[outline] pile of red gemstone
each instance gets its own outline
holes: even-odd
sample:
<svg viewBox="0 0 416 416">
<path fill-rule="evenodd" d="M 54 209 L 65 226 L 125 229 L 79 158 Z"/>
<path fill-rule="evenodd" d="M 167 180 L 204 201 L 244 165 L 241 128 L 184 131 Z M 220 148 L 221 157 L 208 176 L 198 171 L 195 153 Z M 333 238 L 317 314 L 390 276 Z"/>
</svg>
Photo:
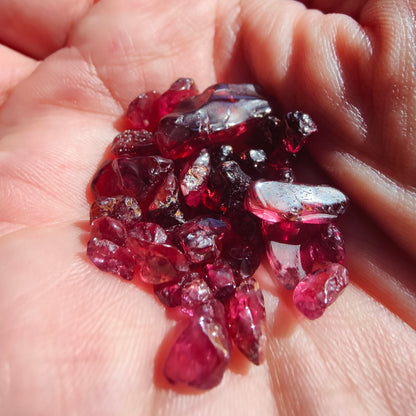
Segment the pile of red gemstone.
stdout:
<svg viewBox="0 0 416 416">
<path fill-rule="evenodd" d="M 132 128 L 121 133 L 114 139 L 111 150 L 115 157 L 105 162 L 94 176 L 91 187 L 95 200 L 91 208 L 91 236 L 86 254 L 98 268 L 130 280 L 136 277 L 153 286 L 156 295 L 164 306 L 180 308 L 189 322 L 172 347 L 165 362 L 164 373 L 169 381 L 206 389 L 218 385 L 229 360 L 233 342 L 254 364 L 260 364 L 263 358 L 265 310 L 262 292 L 253 276 L 265 250 L 276 278 L 286 289 L 293 290 L 294 303 L 300 311 L 310 319 L 318 318 L 348 283 L 348 274 L 343 265 L 344 251 L 341 233 L 332 221 L 346 209 L 347 199 L 339 190 L 326 186 L 310 186 L 296 183 L 292 163 L 297 153 L 311 134 L 318 130 L 308 114 L 296 110 L 278 119 L 272 102 L 256 86 L 249 84 L 216 84 L 199 94 L 192 79 L 179 79 L 162 96 L 154 91 L 140 95 L 129 106 L 126 117 Z"/>
</svg>

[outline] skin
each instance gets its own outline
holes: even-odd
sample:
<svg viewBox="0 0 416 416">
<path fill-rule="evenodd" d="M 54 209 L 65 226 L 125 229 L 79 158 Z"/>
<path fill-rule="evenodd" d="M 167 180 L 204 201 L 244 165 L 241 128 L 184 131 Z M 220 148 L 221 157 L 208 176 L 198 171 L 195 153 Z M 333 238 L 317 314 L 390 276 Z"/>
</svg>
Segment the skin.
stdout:
<svg viewBox="0 0 416 416">
<path fill-rule="evenodd" d="M 290 1 L 262 0 L 194 1 L 102 0 L 98 2 L 83 0 L 1 0 L 0 9 L 0 245 L 0 415 L 189 415 L 323 415 L 416 414 L 414 374 L 416 370 L 416 282 L 415 277 L 416 223 L 414 219 L 416 168 L 416 95 L 415 0 Z M 252 366 L 236 350 L 220 386 L 208 392 L 172 387 L 161 376 L 163 361 L 175 335 L 176 318 L 156 301 L 149 288 L 139 283 L 131 284 L 96 269 L 85 256 L 88 235 L 89 181 L 103 159 L 128 103 L 139 93 L 152 89 L 163 91 L 180 76 L 193 77 L 201 90 L 216 81 L 258 83 L 276 97 L 283 110 L 301 109 L 311 114 L 321 130 L 308 147 L 312 156 L 301 156 L 305 180 L 332 183 L 351 197 L 351 207 L 340 223 L 345 237 L 351 284 L 318 321 L 308 321 L 292 307 L 291 295 L 274 284 L 265 265 L 256 274 L 265 295 L 267 314 L 265 364 Z"/>
</svg>

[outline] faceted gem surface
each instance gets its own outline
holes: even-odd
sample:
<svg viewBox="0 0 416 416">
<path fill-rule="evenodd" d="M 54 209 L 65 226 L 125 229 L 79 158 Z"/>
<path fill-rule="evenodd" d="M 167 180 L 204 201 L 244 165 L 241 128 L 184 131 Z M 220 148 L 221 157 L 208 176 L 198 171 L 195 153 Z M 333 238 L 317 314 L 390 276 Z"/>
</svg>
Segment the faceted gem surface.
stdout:
<svg viewBox="0 0 416 416">
<path fill-rule="evenodd" d="M 164 366 L 164 373 L 166 377 L 171 383 L 178 384 L 184 384 L 202 389 L 210 389 L 218 385 L 222 379 L 225 370 L 230 358 L 232 344 L 226 327 L 224 319 L 218 319 L 218 316 L 206 315 L 195 316 L 190 322 L 186 329 L 181 333 L 176 341 L 171 348 Z"/>
<path fill-rule="evenodd" d="M 231 296 L 235 291 L 236 286 L 233 271 L 230 265 L 225 261 L 221 259 L 217 259 L 213 264 L 207 264 L 207 274 L 206 279 L 208 284 L 211 289 L 214 296 L 219 299 L 225 299 Z"/>
<path fill-rule="evenodd" d="M 155 155 L 158 151 L 153 133 L 146 130 L 125 130 L 114 138 L 111 148 L 111 152 L 116 156 L 134 156 Z"/>
<path fill-rule="evenodd" d="M 90 220 L 91 222 L 96 219 L 103 216 L 109 216 L 118 220 L 123 223 L 126 227 L 130 227 L 142 218 L 142 211 L 136 199 L 132 197 L 124 195 L 119 195 L 114 197 L 110 197 L 98 198 L 92 205 L 90 211 Z"/>
<path fill-rule="evenodd" d="M 211 170 L 210 155 L 206 149 L 202 149 L 195 159 L 191 160 L 184 168 L 181 174 L 180 183 L 180 187 L 183 195 L 188 206 L 195 207 L 200 203 L 207 186 L 208 180 Z"/>
<path fill-rule="evenodd" d="M 332 304 L 341 292 L 349 282 L 349 277 L 347 269 L 342 265 L 335 263 L 327 263 L 324 267 L 310 274 L 301 281 L 296 287 L 293 293 L 293 298 L 295 306 L 309 319 L 315 319 L 320 317 L 328 306 Z"/>
<path fill-rule="evenodd" d="M 100 270 L 118 275 L 128 280 L 132 279 L 134 275 L 135 265 L 135 261 L 134 256 L 129 249 L 122 247 L 111 241 L 103 239 L 93 238 L 87 243 L 87 255 L 90 259 Z"/>
<path fill-rule="evenodd" d="M 108 240 L 120 246 L 124 246 L 126 242 L 127 236 L 127 231 L 123 224 L 119 221 L 115 219 L 108 216 L 104 216 L 94 220 L 91 225 L 91 238 L 94 239 L 95 238 L 101 240 Z"/>
<path fill-rule="evenodd" d="M 155 91 L 150 91 L 140 95 L 133 100 L 129 105 L 126 113 L 126 117 L 132 128 L 137 130 L 144 129 L 153 132 L 156 130 L 159 120 L 158 101 L 160 94 Z"/>
<path fill-rule="evenodd" d="M 228 316 L 231 335 L 234 342 L 240 350 L 249 360 L 258 365 L 264 360 L 263 351 L 265 341 L 265 337 L 263 327 L 265 323 L 265 311 L 263 295 L 257 283 L 254 279 L 246 279 L 238 286 L 234 295 L 229 301 L 228 310 Z"/>
<path fill-rule="evenodd" d="M 172 112 L 177 104 L 186 98 L 194 96 L 198 94 L 198 90 L 193 79 L 189 78 L 180 78 L 172 84 L 169 89 L 160 96 L 158 102 L 159 114 L 160 118 Z"/>
<path fill-rule="evenodd" d="M 347 207 L 348 201 L 347 197 L 340 191 L 334 188 L 327 186 L 306 185 L 272 181 L 258 180 L 251 185 L 247 193 L 245 203 L 247 209 L 254 214 L 263 219 L 270 222 L 289 221 L 296 221 L 308 223 L 325 223 L 334 219 L 343 213 Z"/>
<path fill-rule="evenodd" d="M 223 140 L 226 134 L 228 139 L 237 136 L 248 130 L 248 122 L 263 117 L 271 112 L 271 108 L 269 102 L 259 94 L 255 86 L 248 84 L 217 84 L 207 89 L 201 94 L 183 101 L 175 107 L 175 112 L 167 115 L 160 121 L 157 134 L 158 145 L 162 155 L 174 159 L 187 156 L 198 148 L 202 148 L 209 142 L 215 142 Z"/>
</svg>

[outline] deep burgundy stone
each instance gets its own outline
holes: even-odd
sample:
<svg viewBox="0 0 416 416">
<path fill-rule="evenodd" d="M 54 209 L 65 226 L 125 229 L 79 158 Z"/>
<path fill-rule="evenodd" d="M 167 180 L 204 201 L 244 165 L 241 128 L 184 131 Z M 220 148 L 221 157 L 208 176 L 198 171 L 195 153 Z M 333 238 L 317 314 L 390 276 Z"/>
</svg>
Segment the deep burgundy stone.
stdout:
<svg viewBox="0 0 416 416">
<path fill-rule="evenodd" d="M 214 169 L 217 169 L 219 165 L 220 165 L 224 162 L 234 160 L 236 160 L 237 156 L 235 155 L 234 150 L 232 146 L 228 144 L 221 144 L 223 145 L 218 145 L 211 148 L 210 152 L 211 162 Z"/>
<path fill-rule="evenodd" d="M 254 279 L 248 278 L 241 283 L 236 289 L 234 296 L 230 298 L 227 310 L 230 330 L 232 338 L 235 344 L 240 350 L 249 360 L 258 365 L 262 362 L 264 358 L 263 351 L 265 343 L 264 327 L 265 323 L 265 314 L 264 299 L 260 288 Z"/>
<path fill-rule="evenodd" d="M 159 124 L 157 134 L 158 145 L 162 155 L 174 159 L 187 156 L 196 150 L 205 147 L 207 143 L 212 143 L 238 136 L 249 129 L 249 122 L 264 117 L 272 111 L 269 102 L 259 94 L 258 88 L 250 84 L 217 84 L 207 89 L 201 94 L 183 101 L 175 107 L 175 112 L 164 117 Z"/>
<path fill-rule="evenodd" d="M 140 95 L 133 100 L 129 105 L 126 113 L 126 117 L 133 129 L 144 129 L 153 132 L 156 130 L 159 121 L 158 100 L 160 94 L 155 91 L 150 91 Z"/>
<path fill-rule="evenodd" d="M 215 314 L 207 313 L 207 306 L 202 313 L 194 317 L 186 328 L 179 336 L 171 348 L 164 366 L 164 374 L 169 381 L 174 384 L 183 384 L 202 389 L 211 389 L 220 383 L 230 358 L 232 345 L 230 337 L 225 323 L 225 319 L 222 305 L 218 302 L 214 308 L 211 307 L 211 311 L 215 308 Z"/>
<path fill-rule="evenodd" d="M 233 271 L 229 263 L 221 259 L 217 259 L 213 264 L 207 264 L 207 273 L 206 280 L 214 296 L 218 299 L 223 300 L 230 297 L 234 294 L 236 285 Z"/>
<path fill-rule="evenodd" d="M 87 255 L 90 259 L 100 270 L 118 275 L 130 281 L 133 278 L 135 269 L 135 261 L 134 256 L 131 251 L 127 248 L 120 246 L 113 242 L 105 239 L 92 238 L 87 245 Z"/>
<path fill-rule="evenodd" d="M 127 231 L 124 225 L 119 221 L 115 219 L 108 216 L 104 216 L 94 220 L 91 225 L 91 238 L 94 239 L 95 238 L 99 240 L 108 240 L 120 246 L 124 246 L 126 242 L 127 236 Z"/>
<path fill-rule="evenodd" d="M 315 319 L 320 317 L 328 306 L 332 304 L 341 292 L 349 282 L 349 277 L 347 269 L 341 265 L 336 263 L 327 263 L 326 265 L 305 277 L 296 287 L 293 293 L 293 298 L 295 306 L 309 319 Z"/>
<path fill-rule="evenodd" d="M 126 246 L 135 256 L 137 266 L 142 280 L 147 283 L 154 284 L 159 284 L 171 281 L 179 281 L 189 270 L 189 265 L 184 255 L 177 248 L 167 244 L 161 244 L 139 240 L 135 238 L 128 238 Z"/>
<path fill-rule="evenodd" d="M 289 221 L 295 221 L 309 223 L 327 223 L 344 213 L 348 203 L 347 197 L 340 191 L 334 188 L 327 186 L 306 185 L 272 181 L 258 180 L 250 186 L 246 195 L 245 204 L 247 209 L 254 214 L 263 219 L 270 222 Z"/>
<path fill-rule="evenodd" d="M 181 286 L 180 282 L 169 282 L 161 284 L 154 285 L 154 292 L 155 294 L 163 305 L 169 307 L 176 307 L 181 305 Z"/>
<path fill-rule="evenodd" d="M 312 241 L 313 258 L 316 262 L 323 263 L 327 262 L 340 263 L 344 263 L 345 259 L 345 253 L 344 242 L 340 230 L 333 224 L 323 224 L 320 228 L 318 233 Z"/>
<path fill-rule="evenodd" d="M 193 158 L 186 164 L 181 173 L 180 182 L 181 191 L 188 206 L 195 207 L 199 205 L 206 190 L 209 176 L 211 171 L 210 155 L 206 149 L 202 149 L 195 158 Z"/>
<path fill-rule="evenodd" d="M 240 153 L 240 164 L 242 168 L 251 178 L 255 180 L 260 179 L 267 175 L 267 171 L 269 167 L 268 158 L 266 152 L 262 149 L 247 149 Z"/>
<path fill-rule="evenodd" d="M 158 153 L 158 149 L 156 143 L 153 133 L 146 130 L 125 130 L 116 136 L 113 141 L 111 148 L 111 152 L 116 156 L 137 156 L 154 155 Z"/>
<path fill-rule="evenodd" d="M 198 90 L 193 79 L 189 78 L 180 78 L 171 85 L 169 89 L 160 96 L 158 102 L 159 114 L 160 118 L 172 112 L 177 104 L 181 101 L 187 98 L 194 96 L 198 94 Z"/>
<path fill-rule="evenodd" d="M 297 153 L 303 146 L 308 137 L 312 134 L 318 131 L 316 124 L 313 121 L 308 114 L 306 114 L 300 111 L 296 111 L 294 112 L 290 112 L 285 115 L 285 119 L 286 129 L 284 139 L 284 143 L 287 151 L 293 153 Z"/>
<path fill-rule="evenodd" d="M 128 237 L 135 238 L 144 242 L 161 244 L 166 243 L 167 239 L 167 234 L 163 228 L 157 224 L 148 222 L 137 222 L 128 232 Z"/>
<path fill-rule="evenodd" d="M 124 195 L 119 195 L 114 197 L 110 197 L 98 198 L 92 205 L 90 211 L 90 220 L 91 222 L 100 217 L 105 216 L 109 216 L 118 220 L 124 224 L 128 229 L 141 219 L 142 215 L 141 209 L 136 199 L 132 197 Z"/>
</svg>

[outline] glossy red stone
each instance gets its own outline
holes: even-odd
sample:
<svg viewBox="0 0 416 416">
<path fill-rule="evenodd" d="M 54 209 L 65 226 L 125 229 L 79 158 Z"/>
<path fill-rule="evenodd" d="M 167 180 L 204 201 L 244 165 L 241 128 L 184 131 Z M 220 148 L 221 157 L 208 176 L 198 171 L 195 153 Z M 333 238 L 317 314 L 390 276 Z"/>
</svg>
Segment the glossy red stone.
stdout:
<svg viewBox="0 0 416 416">
<path fill-rule="evenodd" d="M 184 384 L 201 389 L 210 389 L 218 385 L 221 381 L 225 370 L 230 359 L 232 344 L 225 323 L 224 317 L 218 317 L 219 305 L 216 306 L 216 315 L 204 314 L 193 318 L 185 329 L 179 336 L 171 348 L 164 365 L 164 374 L 169 381 L 174 384 Z"/>
<path fill-rule="evenodd" d="M 146 130 L 125 130 L 116 136 L 113 141 L 111 148 L 111 152 L 116 156 L 137 156 L 154 155 L 158 153 L 156 142 L 153 133 Z"/>
<path fill-rule="evenodd" d="M 206 190 L 211 168 L 210 155 L 207 149 L 202 149 L 195 158 L 193 158 L 186 164 L 181 173 L 180 178 L 180 187 L 186 203 L 189 207 L 195 207 L 199 205 Z"/>
<path fill-rule="evenodd" d="M 135 238 L 141 241 L 154 243 L 161 244 L 166 243 L 167 239 L 167 234 L 163 228 L 157 224 L 148 222 L 137 222 L 128 232 L 128 237 Z"/>
<path fill-rule="evenodd" d="M 193 79 L 189 78 L 180 78 L 172 84 L 169 89 L 160 96 L 158 100 L 158 107 L 160 119 L 161 118 L 166 115 L 171 113 L 175 108 L 177 104 L 187 98 L 189 98 L 198 94 L 198 90 Z"/>
<path fill-rule="evenodd" d="M 124 195 L 119 195 L 114 197 L 109 197 L 99 198 L 91 205 L 90 214 L 90 220 L 91 222 L 96 219 L 103 216 L 108 216 L 116 219 L 123 223 L 128 229 L 141 219 L 142 213 L 140 206 L 135 198 Z"/>
<path fill-rule="evenodd" d="M 185 314 L 193 315 L 196 308 L 213 298 L 213 294 L 210 289 L 207 283 L 201 278 L 195 278 L 191 280 L 184 279 L 186 280 L 181 286 L 181 309 Z"/>
<path fill-rule="evenodd" d="M 207 264 L 207 273 L 206 280 L 214 296 L 218 299 L 223 300 L 228 298 L 234 294 L 236 286 L 234 275 L 233 271 L 230 265 L 225 261 L 221 259 L 217 259 L 213 264 Z"/>
<path fill-rule="evenodd" d="M 285 145 L 287 151 L 293 153 L 297 153 L 303 146 L 310 135 L 317 132 L 318 130 L 316 125 L 308 114 L 306 114 L 300 111 L 296 111 L 294 112 L 290 112 L 285 115 L 285 121 L 286 129 L 283 141 Z"/>
<path fill-rule="evenodd" d="M 160 94 L 155 91 L 150 91 L 140 95 L 133 100 L 129 105 L 126 113 L 126 117 L 132 128 L 137 130 L 144 129 L 153 132 L 156 130 L 159 120 L 158 101 Z"/>
<path fill-rule="evenodd" d="M 320 227 L 319 232 L 312 241 L 313 258 L 317 262 L 321 263 L 330 262 L 343 264 L 345 260 L 345 252 L 344 243 L 341 232 L 334 224 L 325 224 Z"/>
<path fill-rule="evenodd" d="M 108 216 L 103 216 L 93 221 L 91 225 L 91 238 L 94 239 L 95 238 L 101 240 L 108 240 L 120 246 L 124 246 L 126 242 L 127 236 L 127 231 L 124 225 L 119 221 L 115 219 Z"/>
<path fill-rule="evenodd" d="M 92 238 L 87 245 L 87 255 L 94 265 L 101 270 L 115 274 L 125 279 L 130 280 L 133 278 L 135 270 L 135 261 L 134 256 L 130 250 L 124 247 L 120 246 L 113 242 L 105 239 Z"/>
<path fill-rule="evenodd" d="M 165 306 L 170 308 L 177 307 L 181 305 L 181 286 L 180 282 L 168 282 L 166 283 L 154 285 L 154 292 L 157 297 L 161 303 Z"/>
<path fill-rule="evenodd" d="M 258 365 L 264 360 L 264 354 L 265 336 L 264 332 L 265 318 L 265 314 L 264 299 L 260 288 L 254 279 L 245 279 L 237 288 L 233 297 L 230 298 L 227 310 L 230 330 L 232 338 L 235 344 L 240 350 L 249 360 Z"/>
<path fill-rule="evenodd" d="M 205 90 L 202 94 L 183 101 L 176 106 L 175 112 L 164 117 L 159 124 L 157 134 L 157 140 L 161 154 L 172 159 L 188 156 L 195 151 L 204 147 L 209 143 L 213 143 L 227 139 L 229 140 L 245 132 L 249 127 L 249 122 L 262 118 L 271 112 L 270 103 L 259 93 L 257 88 L 250 84 L 217 84 Z"/>
<path fill-rule="evenodd" d="M 328 306 L 334 302 L 341 292 L 349 282 L 349 277 L 347 269 L 342 265 L 335 263 L 327 263 L 326 265 L 310 274 L 301 281 L 296 287 L 293 293 L 293 298 L 295 306 L 308 318 L 313 319 L 319 318 L 324 312 Z"/>
</svg>

